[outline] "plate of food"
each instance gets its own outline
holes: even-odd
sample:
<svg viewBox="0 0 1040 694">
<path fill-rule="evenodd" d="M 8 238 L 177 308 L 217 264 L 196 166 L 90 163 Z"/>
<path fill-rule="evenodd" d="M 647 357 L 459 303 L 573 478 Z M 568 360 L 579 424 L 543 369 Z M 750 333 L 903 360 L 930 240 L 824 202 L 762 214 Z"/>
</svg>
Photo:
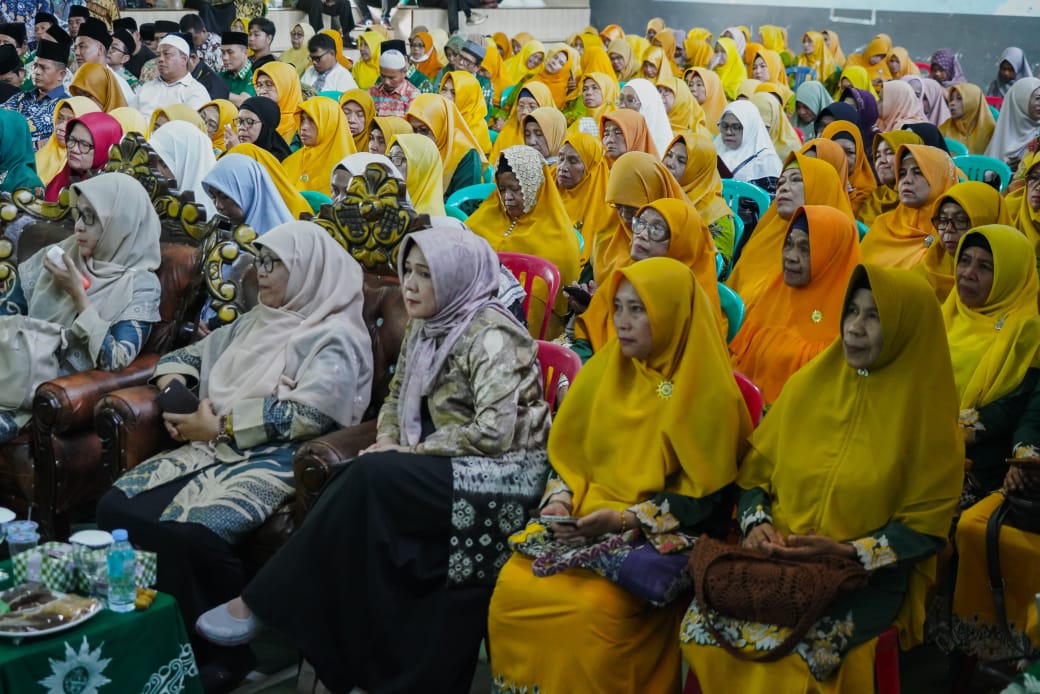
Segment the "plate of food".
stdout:
<svg viewBox="0 0 1040 694">
<path fill-rule="evenodd" d="M 100 612 L 102 605 L 99 600 L 51 590 L 39 583 L 26 583 L 0 593 L 0 599 L 10 610 L 0 616 L 0 637 L 20 639 L 51 634 L 70 629 L 84 622 Z"/>
</svg>

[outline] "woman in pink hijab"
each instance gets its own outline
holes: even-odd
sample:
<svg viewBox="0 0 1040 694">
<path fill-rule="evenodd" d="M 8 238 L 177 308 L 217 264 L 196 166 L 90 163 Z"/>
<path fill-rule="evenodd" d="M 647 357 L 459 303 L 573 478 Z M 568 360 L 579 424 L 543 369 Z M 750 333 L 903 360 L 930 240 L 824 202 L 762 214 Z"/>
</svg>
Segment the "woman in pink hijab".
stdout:
<svg viewBox="0 0 1040 694">
<path fill-rule="evenodd" d="M 921 102 L 908 82 L 895 80 L 885 82 L 882 87 L 879 103 L 879 117 L 876 124 L 879 132 L 883 133 L 902 129 L 905 124 L 912 123 L 928 122 L 922 108 Z"/>
</svg>

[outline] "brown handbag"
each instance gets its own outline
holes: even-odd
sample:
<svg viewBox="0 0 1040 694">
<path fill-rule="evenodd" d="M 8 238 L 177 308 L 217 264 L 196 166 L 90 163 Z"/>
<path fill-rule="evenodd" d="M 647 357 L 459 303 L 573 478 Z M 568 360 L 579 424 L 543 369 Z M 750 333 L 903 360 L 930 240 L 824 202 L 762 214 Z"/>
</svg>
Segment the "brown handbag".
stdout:
<svg viewBox="0 0 1040 694">
<path fill-rule="evenodd" d="M 840 593 L 861 589 L 867 585 L 868 574 L 859 562 L 830 553 L 795 560 L 767 556 L 760 551 L 723 543 L 703 534 L 693 548 L 688 565 L 695 587 L 697 604 L 709 632 L 722 648 L 738 659 L 759 662 L 772 662 L 789 654 Z M 787 638 L 771 650 L 748 654 L 731 644 L 713 622 L 712 612 L 731 618 L 791 628 Z"/>
</svg>

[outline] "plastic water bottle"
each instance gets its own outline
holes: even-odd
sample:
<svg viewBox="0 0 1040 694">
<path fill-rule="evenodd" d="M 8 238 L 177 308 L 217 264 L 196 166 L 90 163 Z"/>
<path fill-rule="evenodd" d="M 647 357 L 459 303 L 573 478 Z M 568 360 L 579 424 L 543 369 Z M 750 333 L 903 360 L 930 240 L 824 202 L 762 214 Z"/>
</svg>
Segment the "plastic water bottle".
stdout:
<svg viewBox="0 0 1040 694">
<path fill-rule="evenodd" d="M 136 595 L 135 572 L 135 558 L 134 551 L 128 540 L 128 532 L 124 529 L 116 529 L 112 531 L 113 542 L 109 547 L 107 554 L 108 592 L 108 608 L 115 612 L 128 612 L 134 610 Z"/>
</svg>

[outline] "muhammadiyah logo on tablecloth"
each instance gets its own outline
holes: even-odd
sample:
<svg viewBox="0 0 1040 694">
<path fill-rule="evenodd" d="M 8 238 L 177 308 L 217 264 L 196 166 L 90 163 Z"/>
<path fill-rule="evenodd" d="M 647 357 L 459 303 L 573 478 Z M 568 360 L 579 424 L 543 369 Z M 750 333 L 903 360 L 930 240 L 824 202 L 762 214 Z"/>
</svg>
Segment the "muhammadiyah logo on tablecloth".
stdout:
<svg viewBox="0 0 1040 694">
<path fill-rule="evenodd" d="M 112 681 L 108 678 L 103 676 L 103 672 L 110 662 L 110 658 L 101 659 L 101 654 L 104 642 L 95 650 L 91 650 L 85 635 L 78 652 L 65 642 L 65 660 L 49 659 L 52 674 L 38 683 L 47 690 L 47 694 L 99 694 L 98 689 Z"/>
</svg>

